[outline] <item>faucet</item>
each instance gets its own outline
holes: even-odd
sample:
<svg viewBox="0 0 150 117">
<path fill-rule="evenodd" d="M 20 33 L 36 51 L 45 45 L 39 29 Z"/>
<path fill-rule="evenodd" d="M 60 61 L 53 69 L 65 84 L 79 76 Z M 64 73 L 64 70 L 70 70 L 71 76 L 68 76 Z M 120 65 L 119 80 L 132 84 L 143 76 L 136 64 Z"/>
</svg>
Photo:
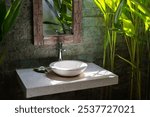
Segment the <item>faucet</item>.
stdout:
<svg viewBox="0 0 150 117">
<path fill-rule="evenodd" d="M 57 47 L 58 51 L 58 60 L 61 61 L 62 59 L 62 52 L 64 51 L 63 46 L 63 45 L 62 41 L 58 40 L 57 46 L 59 47 Z"/>
</svg>

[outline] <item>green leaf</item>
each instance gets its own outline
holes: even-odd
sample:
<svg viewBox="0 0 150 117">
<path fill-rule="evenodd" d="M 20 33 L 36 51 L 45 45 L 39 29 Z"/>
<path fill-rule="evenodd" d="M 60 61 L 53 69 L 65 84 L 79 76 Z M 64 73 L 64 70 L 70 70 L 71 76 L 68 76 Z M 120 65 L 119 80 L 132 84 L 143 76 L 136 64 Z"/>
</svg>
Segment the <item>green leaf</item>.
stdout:
<svg viewBox="0 0 150 117">
<path fill-rule="evenodd" d="M 69 21 L 73 22 L 72 21 L 72 17 L 70 15 L 64 14 L 63 15 L 64 20 Z"/>
<path fill-rule="evenodd" d="M 72 7 L 73 3 L 72 5 L 72 0 L 63 0 L 63 4 L 65 4 L 68 10 L 72 11 Z"/>
<path fill-rule="evenodd" d="M 118 24 L 119 18 L 120 18 L 122 13 L 122 9 L 123 9 L 125 4 L 125 0 L 122 0 L 118 6 L 118 7 L 115 13 L 115 18 L 114 23 L 117 24 Z"/>
<path fill-rule="evenodd" d="M 145 23 L 144 21 L 145 25 L 145 31 L 149 30 L 150 26 L 150 17 L 145 17 Z"/>
<path fill-rule="evenodd" d="M 124 58 L 119 55 L 117 55 L 119 58 L 123 60 L 129 64 L 134 68 L 137 68 L 133 63 L 128 60 Z"/>
<path fill-rule="evenodd" d="M 67 14 L 67 9 L 66 5 L 62 2 L 61 8 L 60 11 L 60 19 L 63 20 L 65 14 Z"/>
<path fill-rule="evenodd" d="M 149 29 L 150 25 L 150 13 L 149 9 L 145 6 L 143 5 L 146 3 L 142 3 L 141 1 L 141 3 L 134 0 L 130 0 L 132 1 L 128 0 L 128 6 L 130 7 L 125 9 L 128 10 L 128 11 L 134 13 L 136 17 L 137 16 L 141 19 L 142 19 L 145 25 L 145 31 L 147 31 Z"/>
<path fill-rule="evenodd" d="M 131 1 L 135 6 L 136 7 L 143 13 L 148 16 L 150 16 L 150 10 L 142 4 L 136 0 L 131 0 Z"/>
<path fill-rule="evenodd" d="M 131 0 L 127 0 L 127 4 L 131 10 L 132 8 L 133 10 Z"/>
<path fill-rule="evenodd" d="M 5 0 L 1 0 L 0 3 L 0 28 L 1 26 L 6 14 L 6 9 Z"/>
<path fill-rule="evenodd" d="M 53 0 L 54 5 L 54 9 L 57 9 L 55 10 L 61 12 L 61 7 L 62 3 L 61 0 Z"/>
<path fill-rule="evenodd" d="M 113 12 L 117 12 L 116 11 L 120 2 L 120 0 L 105 0 L 105 2 Z"/>
<path fill-rule="evenodd" d="M 135 28 L 132 22 L 126 15 L 122 13 L 121 18 L 121 19 L 123 23 L 123 29 L 126 35 L 130 37 L 134 36 L 135 34 Z"/>
<path fill-rule="evenodd" d="M 6 34 L 10 29 L 14 23 L 17 16 L 18 16 L 20 8 L 21 2 L 21 0 L 15 0 L 12 4 L 10 8 L 8 10 L 3 23 L 2 28 L 3 33 Z"/>
<path fill-rule="evenodd" d="M 99 7 L 103 14 L 106 14 L 106 7 L 105 0 L 94 0 L 94 1 L 98 7 Z"/>
<path fill-rule="evenodd" d="M 5 16 L 7 12 L 6 9 L 5 0 L 1 0 L 0 3 L 0 42 L 2 40 L 3 36 L 2 30 L 2 26 Z"/>
</svg>

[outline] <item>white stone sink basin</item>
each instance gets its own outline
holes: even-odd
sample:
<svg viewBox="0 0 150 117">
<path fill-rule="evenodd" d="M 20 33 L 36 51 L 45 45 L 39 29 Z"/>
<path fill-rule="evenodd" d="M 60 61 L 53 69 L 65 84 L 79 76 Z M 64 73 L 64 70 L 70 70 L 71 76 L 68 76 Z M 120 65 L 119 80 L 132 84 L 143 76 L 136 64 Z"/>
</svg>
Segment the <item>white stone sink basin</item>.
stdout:
<svg viewBox="0 0 150 117">
<path fill-rule="evenodd" d="M 81 61 L 73 60 L 64 60 L 60 61 L 54 62 L 49 65 L 52 70 L 52 71 L 61 76 L 66 76 L 70 77 L 72 76 L 76 76 L 82 73 L 87 67 L 88 66 L 87 63 Z"/>
</svg>

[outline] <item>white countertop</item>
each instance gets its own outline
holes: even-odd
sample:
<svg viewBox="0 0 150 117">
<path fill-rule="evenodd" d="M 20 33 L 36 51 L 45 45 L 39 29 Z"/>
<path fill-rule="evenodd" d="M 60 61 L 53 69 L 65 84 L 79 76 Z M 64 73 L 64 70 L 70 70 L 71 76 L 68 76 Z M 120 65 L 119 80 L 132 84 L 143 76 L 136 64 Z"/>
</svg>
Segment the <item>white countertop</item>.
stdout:
<svg viewBox="0 0 150 117">
<path fill-rule="evenodd" d="M 88 66 L 86 70 L 81 75 L 74 77 L 71 78 L 61 77 L 57 75 L 51 71 L 48 73 L 38 73 L 34 71 L 33 70 L 32 68 L 28 69 L 17 69 L 16 71 L 21 81 L 24 88 L 26 98 L 29 98 L 38 96 L 42 96 L 52 94 L 60 93 L 64 92 L 80 90 L 85 89 L 100 87 L 107 86 L 111 85 L 118 84 L 118 76 L 109 71 L 106 70 L 98 66 L 93 63 L 88 63 Z"/>
</svg>

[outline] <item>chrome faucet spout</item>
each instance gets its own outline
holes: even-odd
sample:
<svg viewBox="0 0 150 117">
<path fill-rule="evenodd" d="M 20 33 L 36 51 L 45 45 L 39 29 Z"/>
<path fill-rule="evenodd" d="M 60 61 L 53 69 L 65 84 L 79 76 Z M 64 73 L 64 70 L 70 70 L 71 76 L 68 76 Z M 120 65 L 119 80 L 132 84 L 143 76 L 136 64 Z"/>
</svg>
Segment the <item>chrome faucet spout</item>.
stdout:
<svg viewBox="0 0 150 117">
<path fill-rule="evenodd" d="M 58 60 L 61 61 L 62 59 L 63 45 L 62 47 L 63 44 L 60 40 L 58 43 Z"/>
<path fill-rule="evenodd" d="M 61 61 L 62 59 L 62 49 L 59 49 L 59 56 L 58 60 Z"/>
</svg>

